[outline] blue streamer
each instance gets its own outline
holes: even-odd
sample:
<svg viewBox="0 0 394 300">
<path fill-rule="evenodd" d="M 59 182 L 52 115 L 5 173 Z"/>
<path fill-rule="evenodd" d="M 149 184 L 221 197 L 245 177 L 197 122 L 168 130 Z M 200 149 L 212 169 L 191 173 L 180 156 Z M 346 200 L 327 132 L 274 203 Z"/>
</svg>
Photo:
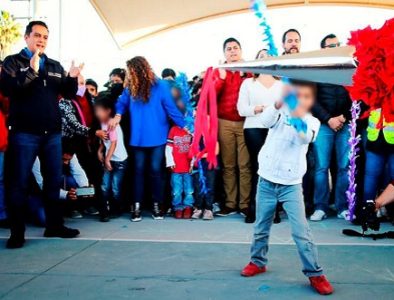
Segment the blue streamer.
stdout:
<svg viewBox="0 0 394 300">
<path fill-rule="evenodd" d="M 272 56 L 278 56 L 278 51 L 276 46 L 275 45 L 274 39 L 271 30 L 271 28 L 267 22 L 267 20 L 265 16 L 265 13 L 267 9 L 265 2 L 262 0 L 251 0 L 251 8 L 254 12 L 256 17 L 259 19 L 259 26 L 262 27 L 263 31 L 263 42 L 267 43 L 268 49 L 268 54 Z"/>
<path fill-rule="evenodd" d="M 203 195 L 207 195 L 208 193 L 208 189 L 206 183 L 206 178 L 204 172 L 204 170 L 201 159 L 200 161 L 199 159 L 198 164 L 199 181 L 200 187 L 200 193 Z"/>
<path fill-rule="evenodd" d="M 181 72 L 178 75 L 175 80 L 176 84 L 179 89 L 181 94 L 181 98 L 183 101 L 185 105 L 186 109 L 185 118 L 186 126 L 192 134 L 194 131 L 194 119 L 193 110 L 194 110 L 193 106 L 191 102 L 192 97 L 191 96 L 191 92 L 187 77 L 185 73 Z"/>
</svg>

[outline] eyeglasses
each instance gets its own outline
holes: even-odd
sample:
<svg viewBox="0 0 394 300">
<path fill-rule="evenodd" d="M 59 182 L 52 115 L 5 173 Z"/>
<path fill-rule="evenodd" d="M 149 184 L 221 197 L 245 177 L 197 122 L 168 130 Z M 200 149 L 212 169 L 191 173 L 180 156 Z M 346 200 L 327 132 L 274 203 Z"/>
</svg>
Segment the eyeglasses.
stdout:
<svg viewBox="0 0 394 300">
<path fill-rule="evenodd" d="M 340 43 L 333 43 L 335 44 L 330 44 L 325 46 L 324 48 L 333 48 L 341 46 L 340 45 Z"/>
</svg>

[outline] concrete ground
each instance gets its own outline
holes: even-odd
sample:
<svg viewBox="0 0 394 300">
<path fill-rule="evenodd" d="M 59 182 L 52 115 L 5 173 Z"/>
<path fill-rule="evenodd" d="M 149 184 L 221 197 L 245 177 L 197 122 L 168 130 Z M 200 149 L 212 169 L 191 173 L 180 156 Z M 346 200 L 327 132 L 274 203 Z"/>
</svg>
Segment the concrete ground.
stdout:
<svg viewBox="0 0 394 300">
<path fill-rule="evenodd" d="M 81 229 L 81 237 L 75 240 L 43 239 L 41 228 L 28 227 L 28 239 L 24 249 L 12 250 L 3 249 L 9 231 L 0 229 L 0 299 L 38 300 L 89 299 L 259 299 L 316 299 L 320 297 L 312 291 L 300 270 L 301 266 L 291 237 L 287 220 L 273 226 L 267 273 L 253 278 L 243 278 L 238 274 L 248 260 L 253 225 L 243 223 L 240 216 L 217 218 L 211 222 L 168 219 L 154 222 L 148 215 L 141 223 L 131 223 L 125 216 L 107 223 L 100 223 L 95 219 L 68 220 L 66 225 Z M 343 236 L 341 232 L 343 228 L 359 229 L 342 220 L 329 219 L 319 223 L 310 223 L 319 249 L 320 262 L 336 290 L 331 299 L 394 299 L 394 240 L 373 240 Z M 394 230 L 390 224 L 383 224 L 381 231 Z"/>
</svg>

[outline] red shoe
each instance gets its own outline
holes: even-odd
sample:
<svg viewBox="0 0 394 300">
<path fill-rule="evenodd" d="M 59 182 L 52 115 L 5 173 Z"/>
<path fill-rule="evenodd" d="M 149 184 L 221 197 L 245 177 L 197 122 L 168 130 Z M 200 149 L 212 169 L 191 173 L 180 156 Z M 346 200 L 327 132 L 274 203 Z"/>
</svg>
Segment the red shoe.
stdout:
<svg viewBox="0 0 394 300">
<path fill-rule="evenodd" d="M 241 276 L 247 277 L 251 277 L 259 274 L 267 272 L 266 271 L 266 266 L 260 267 L 251 262 L 246 266 L 245 266 L 241 273 Z"/>
<path fill-rule="evenodd" d="M 311 285 L 319 294 L 323 295 L 327 295 L 332 294 L 334 290 L 330 283 L 324 275 L 319 275 L 321 276 L 317 276 L 309 277 L 309 278 Z"/>
<path fill-rule="evenodd" d="M 190 219 L 192 215 L 192 208 L 190 207 L 186 207 L 183 211 L 183 218 L 186 219 Z"/>
<path fill-rule="evenodd" d="M 174 216 L 176 219 L 182 219 L 183 217 L 183 210 L 176 210 Z"/>
</svg>

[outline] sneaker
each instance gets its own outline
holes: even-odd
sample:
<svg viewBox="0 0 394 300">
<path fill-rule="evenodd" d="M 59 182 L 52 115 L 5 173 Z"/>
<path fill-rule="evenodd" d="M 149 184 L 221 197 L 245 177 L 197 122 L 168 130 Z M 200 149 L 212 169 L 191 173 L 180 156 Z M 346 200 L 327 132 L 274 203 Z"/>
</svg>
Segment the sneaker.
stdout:
<svg viewBox="0 0 394 300">
<path fill-rule="evenodd" d="M 192 208 L 190 207 L 186 207 L 183 211 L 183 218 L 186 219 L 190 219 L 192 215 Z"/>
<path fill-rule="evenodd" d="M 255 264 L 251 262 L 248 262 L 250 263 L 246 266 L 244 268 L 241 273 L 241 276 L 247 277 L 251 277 L 266 272 L 266 266 L 260 267 Z"/>
<path fill-rule="evenodd" d="M 220 211 L 215 214 L 218 216 L 225 217 L 227 216 L 236 214 L 238 212 L 234 209 L 228 208 L 229 207 L 224 207 L 224 208 L 220 210 Z"/>
<path fill-rule="evenodd" d="M 133 207 L 131 212 L 131 216 L 130 220 L 133 222 L 138 222 L 142 220 L 141 212 L 140 208 L 140 204 L 139 203 L 135 203 Z"/>
<path fill-rule="evenodd" d="M 348 221 L 350 221 L 350 215 L 348 210 L 345 210 L 341 212 L 342 213 L 337 214 L 337 218 L 340 219 L 344 219 Z"/>
<path fill-rule="evenodd" d="M 327 217 L 326 213 L 322 210 L 315 210 L 315 212 L 310 216 L 310 220 L 313 221 L 321 221 Z"/>
<path fill-rule="evenodd" d="M 191 218 L 194 219 L 200 219 L 202 217 L 203 213 L 201 209 L 195 209 Z"/>
<path fill-rule="evenodd" d="M 213 206 L 212 212 L 213 210 L 214 213 L 215 214 L 221 210 L 220 208 L 220 204 L 218 203 L 213 203 L 212 207 Z"/>
<path fill-rule="evenodd" d="M 183 217 L 183 210 L 175 210 L 174 217 L 176 219 L 182 219 Z"/>
<path fill-rule="evenodd" d="M 16 249 L 24 247 L 25 239 L 23 235 L 19 236 L 15 235 L 11 235 L 6 244 L 6 248 L 11 249 Z"/>
<path fill-rule="evenodd" d="M 244 217 L 246 218 L 249 213 L 249 209 L 247 208 L 242 208 L 244 209 L 240 209 L 240 214 Z"/>
<path fill-rule="evenodd" d="M 57 229 L 46 229 L 44 233 L 44 237 L 48 237 L 48 238 L 52 237 L 67 238 L 73 238 L 77 237 L 80 233 L 79 230 L 75 229 L 68 228 L 68 227 L 63 226 Z"/>
<path fill-rule="evenodd" d="M 334 290 L 330 283 L 324 275 L 319 275 L 321 276 L 317 276 L 309 277 L 310 283 L 313 288 L 320 294 L 323 295 L 327 295 L 332 294 Z"/>
<path fill-rule="evenodd" d="M 98 215 L 99 213 L 99 212 L 95 207 L 91 206 L 84 210 L 84 214 L 92 216 Z"/>
<path fill-rule="evenodd" d="M 204 219 L 202 220 L 213 220 L 214 218 L 213 212 L 210 210 L 206 210 L 208 209 L 204 210 L 204 213 L 202 218 Z"/>
<path fill-rule="evenodd" d="M 245 223 L 246 223 L 250 224 L 255 222 L 256 216 L 255 218 L 255 213 L 249 212 L 247 216 L 245 218 Z"/>
<path fill-rule="evenodd" d="M 164 216 L 160 208 L 158 203 L 154 203 L 152 213 L 152 218 L 155 220 L 163 220 L 164 218 Z"/>
<path fill-rule="evenodd" d="M 72 212 L 71 210 L 70 217 L 72 219 L 79 219 L 83 218 L 82 214 L 77 210 L 73 210 Z"/>
</svg>

